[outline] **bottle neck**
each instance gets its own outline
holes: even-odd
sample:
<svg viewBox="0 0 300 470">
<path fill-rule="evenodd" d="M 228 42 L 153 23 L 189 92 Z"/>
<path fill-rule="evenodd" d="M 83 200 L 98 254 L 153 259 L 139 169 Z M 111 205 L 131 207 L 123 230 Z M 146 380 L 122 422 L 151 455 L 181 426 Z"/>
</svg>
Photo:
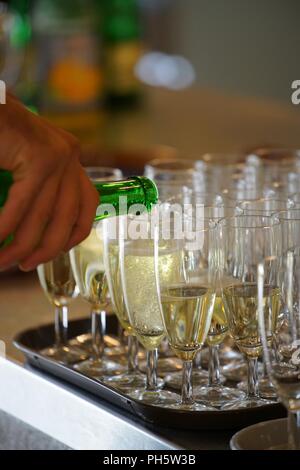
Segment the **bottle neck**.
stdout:
<svg viewBox="0 0 300 470">
<path fill-rule="evenodd" d="M 114 182 L 93 182 L 99 194 L 99 200 L 100 204 L 98 208 L 95 220 L 100 220 L 107 217 L 120 215 L 128 213 L 129 208 L 136 205 L 136 211 L 143 212 L 146 210 L 150 211 L 153 205 L 157 203 L 158 199 L 158 193 L 155 184 L 147 178 L 143 177 L 131 177 L 126 180 Z"/>
<path fill-rule="evenodd" d="M 99 205 L 95 219 L 97 221 L 109 216 L 115 216 L 127 213 L 130 207 L 137 205 L 136 210 L 141 212 L 145 210 L 150 211 L 153 205 L 157 203 L 158 199 L 158 192 L 155 184 L 149 179 L 145 177 L 140 177 L 134 176 L 125 180 L 117 181 L 92 181 L 99 194 Z M 11 173 L 0 169 L 0 208 L 4 205 L 8 195 L 9 190 L 13 182 L 13 178 Z"/>
</svg>

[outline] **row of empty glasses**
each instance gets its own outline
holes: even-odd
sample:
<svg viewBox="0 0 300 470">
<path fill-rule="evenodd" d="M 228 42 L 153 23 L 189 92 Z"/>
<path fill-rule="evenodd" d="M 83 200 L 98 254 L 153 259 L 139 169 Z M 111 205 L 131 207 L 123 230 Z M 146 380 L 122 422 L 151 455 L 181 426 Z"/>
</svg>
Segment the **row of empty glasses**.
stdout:
<svg viewBox="0 0 300 470">
<path fill-rule="evenodd" d="M 94 226 L 89 237 L 72 251 L 38 268 L 40 280 L 49 298 L 56 305 L 55 324 L 56 345 L 43 352 L 55 359 L 71 365 L 84 374 L 97 378 L 137 400 L 177 409 L 198 410 L 236 409 L 266 405 L 279 396 L 288 408 L 296 410 L 296 395 L 300 393 L 299 383 L 295 379 L 297 365 L 288 363 L 292 350 L 287 332 L 291 323 L 289 312 L 299 313 L 297 298 L 291 300 L 290 286 L 295 274 L 288 278 L 282 274 L 297 267 L 300 242 L 300 158 L 297 150 L 261 150 L 248 156 L 206 155 L 198 161 L 174 159 L 152 161 L 145 167 L 145 174 L 157 183 L 162 203 L 152 213 L 109 218 Z M 83 334 L 69 341 L 67 337 L 67 305 L 79 293 L 91 304 L 91 334 Z M 109 301 L 127 337 L 128 346 L 118 337 L 105 335 L 105 320 Z M 278 386 L 279 378 L 270 382 L 275 358 L 283 357 L 293 378 L 292 387 Z M 259 326 L 259 310 L 266 325 L 267 338 L 264 344 Z M 98 169 L 89 174 L 91 178 L 110 179 Z M 293 339 L 297 340 L 300 322 L 293 321 Z M 287 341 L 287 348 L 274 352 L 274 347 L 282 341 Z M 262 361 L 263 344 L 266 353 L 272 349 L 267 361 Z M 111 179 L 117 179 L 122 175 L 112 168 Z M 288 400 L 289 393 L 294 393 L 293 399 Z"/>
</svg>

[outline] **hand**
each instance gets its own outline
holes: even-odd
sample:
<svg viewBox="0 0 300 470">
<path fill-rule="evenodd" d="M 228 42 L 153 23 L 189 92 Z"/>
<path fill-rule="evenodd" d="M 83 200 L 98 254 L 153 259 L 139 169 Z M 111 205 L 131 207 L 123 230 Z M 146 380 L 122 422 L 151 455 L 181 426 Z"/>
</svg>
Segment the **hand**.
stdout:
<svg viewBox="0 0 300 470">
<path fill-rule="evenodd" d="M 7 201 L 0 214 L 0 243 L 10 234 L 14 234 L 14 239 L 9 246 L 0 251 L 0 271 L 17 264 L 25 271 L 34 270 L 38 264 L 46 262 L 53 258 L 63 250 L 67 251 L 88 236 L 98 204 L 98 194 L 91 184 L 80 164 L 81 150 L 78 142 L 73 136 L 62 130 L 54 127 L 45 120 L 31 113 L 13 97 L 9 96 L 6 105 L 0 105 L 0 168 L 11 171 L 14 179 Z"/>
</svg>

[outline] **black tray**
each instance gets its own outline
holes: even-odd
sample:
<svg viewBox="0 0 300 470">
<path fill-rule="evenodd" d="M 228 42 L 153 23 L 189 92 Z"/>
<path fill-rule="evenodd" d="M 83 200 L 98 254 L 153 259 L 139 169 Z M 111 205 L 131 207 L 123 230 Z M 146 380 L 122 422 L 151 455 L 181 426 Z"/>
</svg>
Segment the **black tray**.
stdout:
<svg viewBox="0 0 300 470">
<path fill-rule="evenodd" d="M 142 420 L 155 425 L 172 428 L 200 430 L 214 430 L 237 429 L 265 420 L 281 418 L 286 416 L 286 411 L 281 405 L 276 403 L 252 409 L 245 409 L 229 411 L 209 411 L 193 412 L 163 408 L 139 402 L 92 378 L 86 376 L 75 370 L 70 366 L 64 365 L 41 355 L 39 351 L 52 345 L 54 341 L 54 324 L 27 330 L 18 334 L 14 341 L 15 346 L 22 351 L 30 364 L 57 377 L 75 385 L 131 413 Z M 69 322 L 69 338 L 88 332 L 90 324 L 89 319 L 82 319 Z M 108 334 L 114 334 L 117 330 L 117 322 L 115 316 L 108 316 L 107 327 Z"/>
</svg>

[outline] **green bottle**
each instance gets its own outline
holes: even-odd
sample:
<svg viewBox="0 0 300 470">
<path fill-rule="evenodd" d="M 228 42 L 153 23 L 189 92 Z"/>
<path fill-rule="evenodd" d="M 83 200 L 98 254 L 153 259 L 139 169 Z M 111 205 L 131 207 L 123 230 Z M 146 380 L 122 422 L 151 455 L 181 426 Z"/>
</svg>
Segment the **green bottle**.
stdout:
<svg viewBox="0 0 300 470">
<path fill-rule="evenodd" d="M 105 100 L 108 107 L 116 109 L 132 107 L 138 103 L 141 93 L 141 86 L 134 72 L 135 66 L 142 54 L 143 50 L 141 39 L 141 27 L 137 0 L 102 0 L 102 31 L 104 50 L 104 90 Z"/>
<path fill-rule="evenodd" d="M 104 182 L 93 182 L 94 185 L 99 194 L 99 206 L 94 220 L 100 220 L 106 217 L 127 213 L 131 206 L 138 204 L 145 207 L 147 211 L 150 211 L 153 205 L 157 203 L 158 199 L 158 192 L 155 183 L 145 177 L 134 176 L 125 180 Z M 0 208 L 3 206 L 7 198 L 9 189 L 13 181 L 10 173 L 6 171 L 0 170 Z M 143 207 L 138 207 L 137 210 L 141 211 Z"/>
<path fill-rule="evenodd" d="M 36 85 L 35 74 L 34 53 L 32 33 L 31 14 L 32 0 L 11 0 L 10 5 L 10 11 L 12 12 L 14 20 L 12 22 L 9 36 L 10 46 L 13 52 L 12 57 L 15 56 L 19 63 L 18 79 L 13 88 L 14 92 L 28 108 L 34 111 L 36 110 Z"/>
<path fill-rule="evenodd" d="M 87 111 L 97 109 L 102 98 L 103 88 L 102 47 L 99 38 L 98 18 L 95 12 L 95 0 L 34 0 L 32 12 L 32 24 L 37 56 L 37 79 L 40 86 L 38 96 L 40 109 L 44 111 L 64 112 Z"/>
</svg>

